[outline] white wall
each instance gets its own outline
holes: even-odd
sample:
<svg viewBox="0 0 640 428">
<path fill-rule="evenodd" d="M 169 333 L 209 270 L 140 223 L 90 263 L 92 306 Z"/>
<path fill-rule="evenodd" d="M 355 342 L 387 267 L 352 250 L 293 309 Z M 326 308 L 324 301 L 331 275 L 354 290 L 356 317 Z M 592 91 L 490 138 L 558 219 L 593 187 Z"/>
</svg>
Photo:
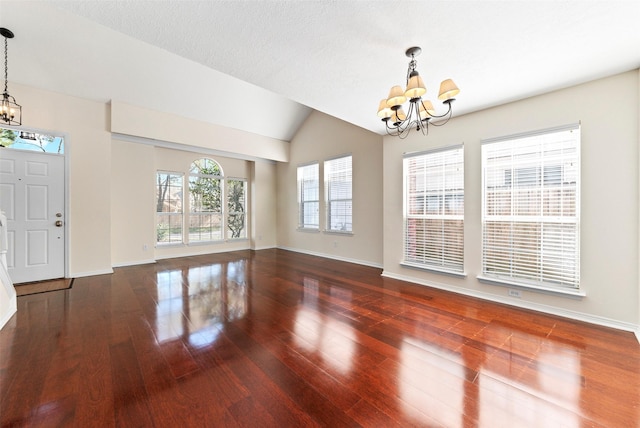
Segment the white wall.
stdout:
<svg viewBox="0 0 640 428">
<path fill-rule="evenodd" d="M 374 266 L 382 265 L 382 158 L 382 137 L 378 135 L 319 112 L 314 111 L 302 126 L 291 142 L 290 157 L 289 163 L 278 163 L 278 204 L 277 210 L 278 247 Z M 298 231 L 297 180 L 297 166 L 314 161 L 319 161 L 321 182 L 320 194 L 324 196 L 323 169 L 323 161 L 349 152 L 352 156 L 353 182 L 353 236 L 348 236 L 321 232 L 317 233 Z M 325 224 L 325 206 L 321 195 L 320 210 L 321 231 Z"/>
<path fill-rule="evenodd" d="M 428 137 L 413 135 L 405 140 L 389 137 L 384 138 L 384 274 L 463 293 L 621 328 L 632 330 L 639 320 L 638 271 L 639 186 L 638 165 L 639 117 L 638 70 L 452 119 L 446 126 L 432 129 Z M 478 282 L 477 277 L 481 272 L 481 178 L 480 143 L 481 139 L 547 128 L 581 121 L 582 178 L 581 223 L 581 288 L 587 295 L 583 298 L 573 298 L 524 290 L 521 300 L 507 297 L 507 288 Z M 463 279 L 401 267 L 403 219 L 402 210 L 402 153 L 464 143 L 465 151 L 465 269 L 467 277 Z M 464 92 L 456 103 L 464 103 Z"/>
</svg>

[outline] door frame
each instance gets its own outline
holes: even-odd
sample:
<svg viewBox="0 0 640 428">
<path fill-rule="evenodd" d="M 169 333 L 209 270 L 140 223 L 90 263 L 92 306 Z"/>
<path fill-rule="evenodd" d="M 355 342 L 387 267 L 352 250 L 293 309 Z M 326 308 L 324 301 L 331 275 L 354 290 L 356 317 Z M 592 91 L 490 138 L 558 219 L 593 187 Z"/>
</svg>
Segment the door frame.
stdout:
<svg viewBox="0 0 640 428">
<path fill-rule="evenodd" d="M 65 214 L 62 220 L 65 222 L 64 233 L 64 259 L 63 263 L 64 267 L 64 278 L 70 278 L 69 268 L 70 236 L 69 232 L 71 224 L 69 181 L 71 163 L 69 154 L 70 148 L 69 137 L 67 133 L 32 127 L 18 126 L 13 126 L 0 124 L 0 127 L 20 132 L 21 131 L 55 136 L 63 138 L 63 151 L 62 155 L 64 160 L 63 182 L 64 180 L 63 189 L 64 206 Z M 23 152 L 30 152 L 27 150 L 21 150 Z M 11 150 L 19 150 L 21 149 L 8 149 Z"/>
</svg>

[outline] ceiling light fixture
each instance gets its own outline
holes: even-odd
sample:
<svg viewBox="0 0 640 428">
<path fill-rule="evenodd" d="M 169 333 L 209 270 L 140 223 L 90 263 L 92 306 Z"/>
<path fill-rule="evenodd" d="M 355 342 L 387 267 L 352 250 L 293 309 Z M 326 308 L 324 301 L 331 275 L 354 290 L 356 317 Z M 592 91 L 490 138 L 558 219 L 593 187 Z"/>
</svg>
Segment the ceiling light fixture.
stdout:
<svg viewBox="0 0 640 428">
<path fill-rule="evenodd" d="M 13 38 L 14 36 L 13 32 L 5 28 L 0 28 L 0 33 L 4 38 L 4 56 L 5 60 L 4 65 L 5 78 L 4 83 L 4 91 L 2 95 L 2 99 L 0 102 L 0 121 L 9 125 L 21 125 L 21 106 L 17 104 L 15 98 L 8 93 L 8 58 L 7 53 L 8 39 Z"/>
<path fill-rule="evenodd" d="M 448 111 L 441 115 L 436 115 L 432 102 L 421 98 L 428 91 L 416 68 L 417 63 L 415 59 L 422 51 L 420 47 L 411 47 L 404 52 L 411 60 L 408 67 L 406 81 L 406 89 L 403 91 L 401 86 L 392 86 L 388 98 L 381 100 L 378 109 L 378 115 L 386 125 L 387 134 L 405 139 L 414 127 L 417 131 L 422 131 L 423 135 L 428 135 L 428 125 L 441 126 L 446 124 L 453 114 L 451 105 L 460 91 L 451 79 L 447 79 L 441 82 L 438 99 L 448 106 Z M 408 111 L 405 115 L 402 105 L 409 99 Z M 432 122 L 431 119 L 444 119 L 444 122 Z"/>
</svg>

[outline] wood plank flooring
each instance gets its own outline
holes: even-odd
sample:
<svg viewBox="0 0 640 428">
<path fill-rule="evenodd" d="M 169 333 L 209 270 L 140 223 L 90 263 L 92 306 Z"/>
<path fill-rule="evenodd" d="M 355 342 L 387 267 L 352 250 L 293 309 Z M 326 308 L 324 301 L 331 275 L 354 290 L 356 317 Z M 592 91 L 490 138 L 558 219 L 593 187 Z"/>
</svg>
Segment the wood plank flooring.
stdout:
<svg viewBox="0 0 640 428">
<path fill-rule="evenodd" d="M 117 268 L 114 274 L 76 279 L 72 289 L 19 297 L 17 313 L 0 332 L 0 426 L 5 427 L 37 426 L 242 427 L 362 426 L 369 427 L 640 427 L 640 347 L 633 334 L 521 310 L 381 277 L 378 269 L 274 249 L 163 260 L 155 264 Z"/>
</svg>

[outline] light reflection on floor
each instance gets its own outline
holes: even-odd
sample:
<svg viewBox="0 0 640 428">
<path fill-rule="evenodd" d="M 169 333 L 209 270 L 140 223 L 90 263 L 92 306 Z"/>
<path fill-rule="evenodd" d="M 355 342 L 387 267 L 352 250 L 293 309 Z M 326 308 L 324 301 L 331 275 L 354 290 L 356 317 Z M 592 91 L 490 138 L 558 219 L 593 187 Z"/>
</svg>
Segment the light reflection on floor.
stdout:
<svg viewBox="0 0 640 428">
<path fill-rule="evenodd" d="M 158 271 L 157 276 L 156 336 L 159 343 L 187 336 L 190 343 L 197 347 L 203 347 L 212 343 L 218 338 L 224 322 L 243 318 L 247 314 L 248 302 L 247 284 L 245 277 L 246 261 L 241 260 L 233 262 L 190 267 L 185 273 L 181 270 Z"/>
</svg>

